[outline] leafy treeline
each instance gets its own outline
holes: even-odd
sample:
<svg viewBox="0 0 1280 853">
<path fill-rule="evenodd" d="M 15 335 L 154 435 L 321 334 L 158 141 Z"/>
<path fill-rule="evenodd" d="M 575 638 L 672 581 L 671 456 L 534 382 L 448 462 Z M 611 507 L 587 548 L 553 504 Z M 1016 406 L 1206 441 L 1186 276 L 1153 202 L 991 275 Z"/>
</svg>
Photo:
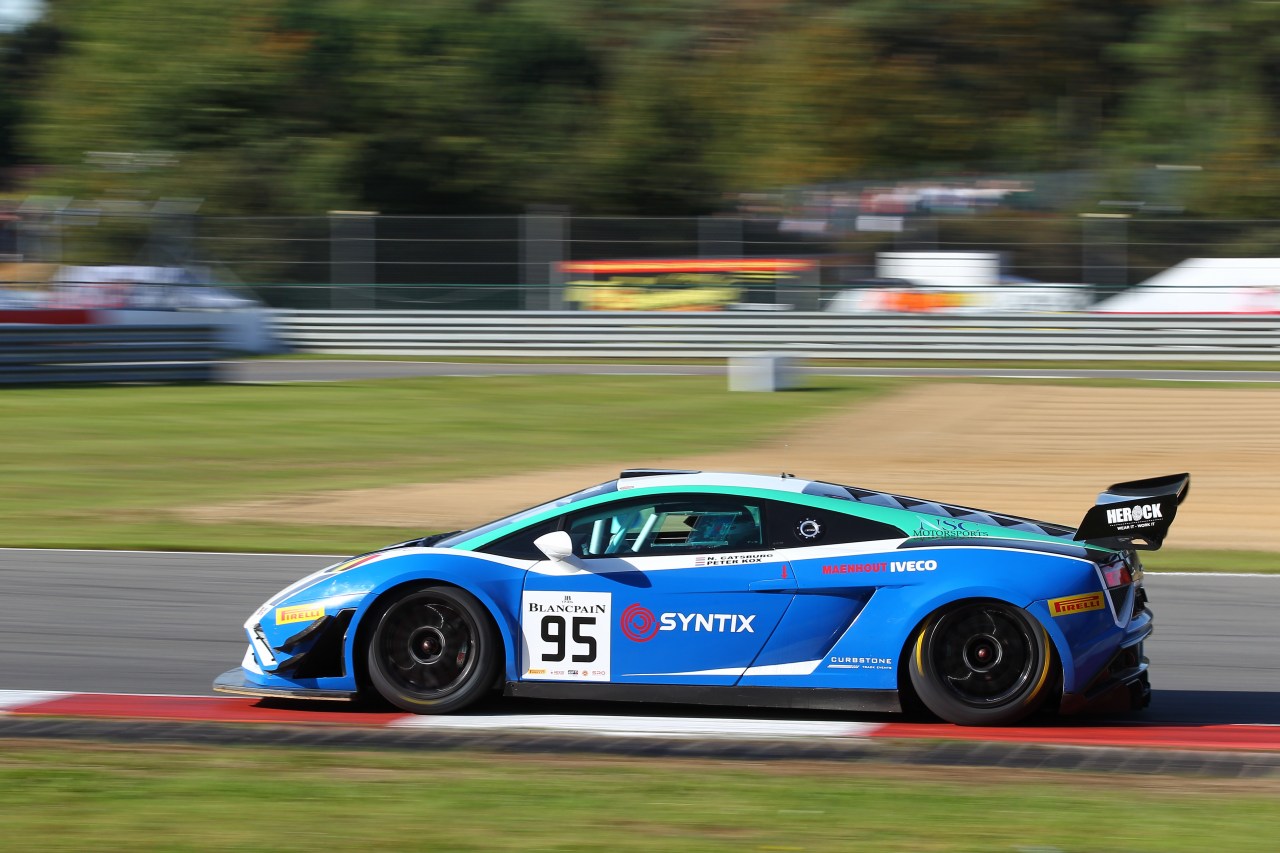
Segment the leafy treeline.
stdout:
<svg viewBox="0 0 1280 853">
<path fill-rule="evenodd" d="M 49 0 L 44 21 L 0 39 L 0 168 L 19 162 L 46 166 L 33 190 L 87 198 L 197 197 L 204 213 L 313 214 L 333 209 L 455 214 L 520 211 L 530 204 L 565 205 L 580 213 L 681 214 L 717 210 L 732 194 L 826 181 L 1086 168 L 1122 176 L 1161 164 L 1196 165 L 1188 199 L 1197 211 L 1214 215 L 1280 216 L 1280 4 L 1248 0 L 766 0 L 82 0 Z"/>
</svg>

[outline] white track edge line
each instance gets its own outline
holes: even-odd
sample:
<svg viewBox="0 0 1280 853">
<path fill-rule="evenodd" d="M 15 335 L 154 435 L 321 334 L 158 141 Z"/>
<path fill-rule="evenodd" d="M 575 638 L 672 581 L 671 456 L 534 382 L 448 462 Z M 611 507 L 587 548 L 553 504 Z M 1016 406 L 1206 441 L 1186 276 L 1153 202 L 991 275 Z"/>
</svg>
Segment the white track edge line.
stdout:
<svg viewBox="0 0 1280 853">
<path fill-rule="evenodd" d="M 310 553 L 304 554 L 285 552 L 255 552 L 209 551 L 156 550 L 136 549 L 83 549 L 6 547 L 0 546 L 0 552 L 77 553 L 126 554 L 155 554 L 178 555 L 220 556 L 271 557 L 330 558 L 341 559 L 351 554 L 320 554 Z"/>
</svg>

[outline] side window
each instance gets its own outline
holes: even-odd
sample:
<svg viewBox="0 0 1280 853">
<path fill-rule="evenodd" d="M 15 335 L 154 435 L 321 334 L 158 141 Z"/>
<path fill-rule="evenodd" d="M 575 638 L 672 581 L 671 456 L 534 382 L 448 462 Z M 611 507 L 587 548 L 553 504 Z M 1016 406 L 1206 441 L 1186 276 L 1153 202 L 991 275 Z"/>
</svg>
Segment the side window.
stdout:
<svg viewBox="0 0 1280 853">
<path fill-rule="evenodd" d="M 791 548 L 815 545 L 849 543 L 903 538 L 907 535 L 895 526 L 848 514 L 777 501 L 769 503 L 769 518 L 768 537 L 769 545 L 776 548 Z"/>
<path fill-rule="evenodd" d="M 570 519 L 566 527 L 574 543 L 575 553 L 583 557 L 641 555 L 659 555 L 741 550 L 761 547 L 763 540 L 763 516 L 760 505 L 711 496 L 690 496 L 610 505 Z"/>
<path fill-rule="evenodd" d="M 543 560 L 547 558 L 534 545 L 534 540 L 547 533 L 558 529 L 559 517 L 532 526 L 502 538 L 477 549 L 479 552 L 521 560 Z"/>
</svg>

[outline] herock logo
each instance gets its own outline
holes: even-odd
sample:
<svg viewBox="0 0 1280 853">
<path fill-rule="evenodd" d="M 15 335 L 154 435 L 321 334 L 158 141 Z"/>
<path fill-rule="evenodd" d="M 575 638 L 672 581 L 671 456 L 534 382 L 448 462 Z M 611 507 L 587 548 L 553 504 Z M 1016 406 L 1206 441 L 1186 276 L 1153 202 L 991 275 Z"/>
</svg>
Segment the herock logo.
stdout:
<svg viewBox="0 0 1280 853">
<path fill-rule="evenodd" d="M 1163 518 L 1161 505 L 1157 503 L 1110 509 L 1106 511 L 1107 522 L 1112 525 L 1129 522 L 1143 521 Z"/>
</svg>

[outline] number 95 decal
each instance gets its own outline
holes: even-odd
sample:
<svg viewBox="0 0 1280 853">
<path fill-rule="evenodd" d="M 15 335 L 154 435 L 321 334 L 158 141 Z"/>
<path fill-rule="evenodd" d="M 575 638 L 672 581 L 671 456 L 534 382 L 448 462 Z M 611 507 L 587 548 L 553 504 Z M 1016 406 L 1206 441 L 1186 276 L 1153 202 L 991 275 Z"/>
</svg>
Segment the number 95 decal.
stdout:
<svg viewBox="0 0 1280 853">
<path fill-rule="evenodd" d="M 609 681 L 610 674 L 611 594 L 556 591 L 526 591 L 522 600 L 522 678 L 542 680 L 581 681 Z"/>
</svg>

